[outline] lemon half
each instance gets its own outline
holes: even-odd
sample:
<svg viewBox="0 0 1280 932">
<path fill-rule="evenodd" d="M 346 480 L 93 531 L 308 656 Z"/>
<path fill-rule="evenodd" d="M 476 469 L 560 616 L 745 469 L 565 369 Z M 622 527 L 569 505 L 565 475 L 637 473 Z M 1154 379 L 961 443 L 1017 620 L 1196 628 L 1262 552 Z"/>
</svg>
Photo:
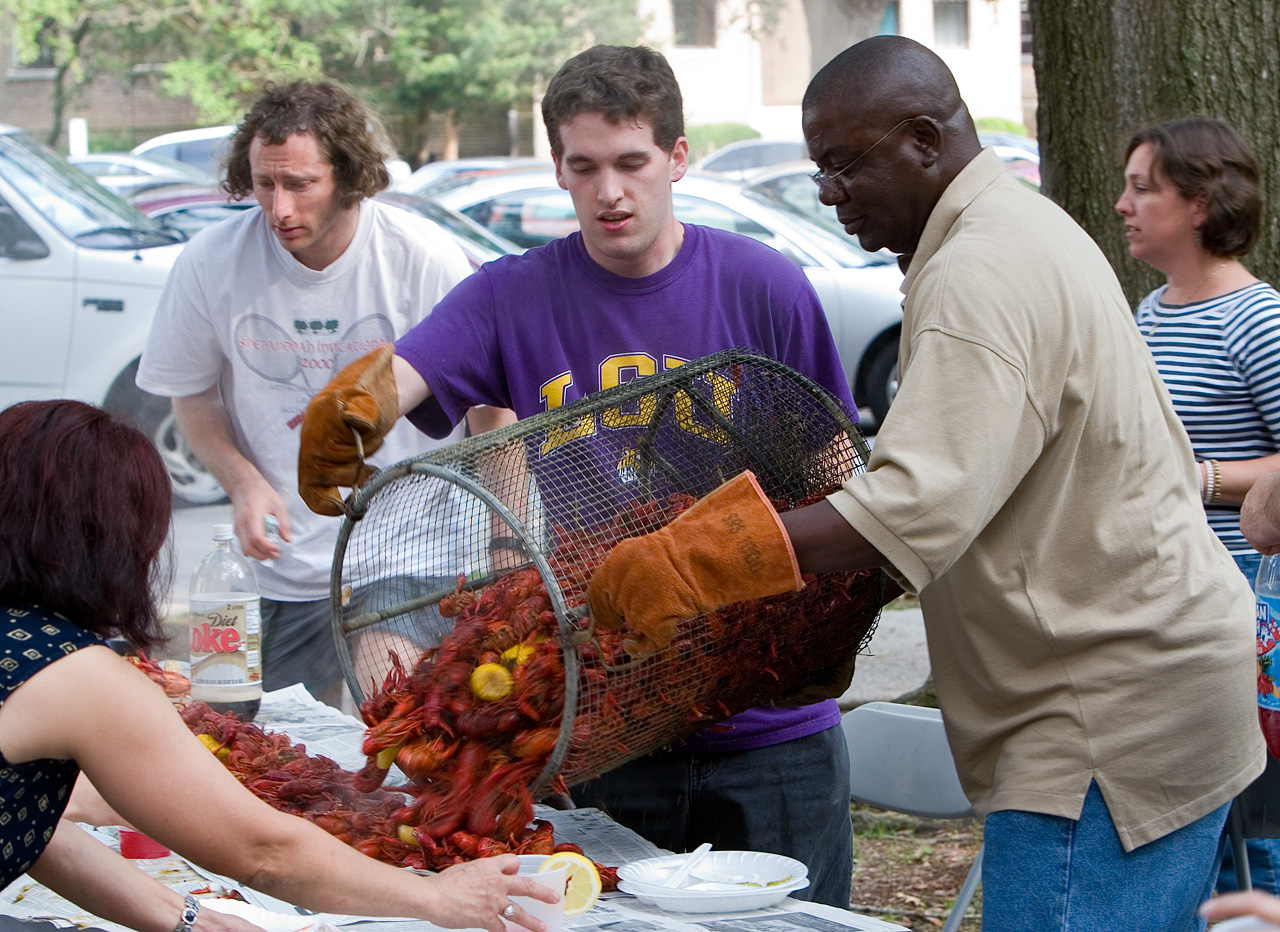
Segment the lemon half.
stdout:
<svg viewBox="0 0 1280 932">
<path fill-rule="evenodd" d="M 601 880 L 597 869 L 591 860 L 575 852 L 559 852 L 551 855 L 540 865 L 539 872 L 556 870 L 562 867 L 567 867 L 567 878 L 564 896 L 564 917 L 572 917 L 584 914 L 594 906 L 602 891 Z"/>
</svg>

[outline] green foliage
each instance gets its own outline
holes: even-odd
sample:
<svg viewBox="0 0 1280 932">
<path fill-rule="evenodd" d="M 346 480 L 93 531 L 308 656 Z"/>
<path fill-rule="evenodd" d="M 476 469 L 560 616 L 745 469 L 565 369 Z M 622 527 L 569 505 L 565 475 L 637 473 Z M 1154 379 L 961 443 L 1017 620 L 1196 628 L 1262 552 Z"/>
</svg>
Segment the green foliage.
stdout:
<svg viewBox="0 0 1280 932">
<path fill-rule="evenodd" d="M 686 137 L 689 143 L 691 161 L 703 157 L 730 143 L 748 139 L 760 138 L 761 134 L 746 124 L 731 122 L 704 124 L 686 127 Z"/>
<path fill-rule="evenodd" d="M 633 0 L 201 0 L 0 0 L 0 10 L 11 13 L 22 59 L 35 60 L 43 50 L 66 75 L 59 85 L 68 96 L 94 75 L 116 70 L 124 75 L 132 65 L 165 62 L 162 90 L 168 95 L 191 98 L 204 123 L 235 122 L 266 82 L 329 77 L 361 93 L 391 118 L 422 129 L 433 111 L 460 118 L 480 106 L 503 106 L 529 99 L 566 58 L 595 43 L 632 44 L 644 31 Z"/>
<path fill-rule="evenodd" d="M 990 117 L 983 117 L 974 120 L 976 128 L 981 131 L 1006 132 L 1024 136 L 1029 136 L 1026 125 L 1006 118 Z"/>
<path fill-rule="evenodd" d="M 138 141 L 129 130 L 115 130 L 113 131 L 91 132 L 88 141 L 88 150 L 93 153 L 128 152 Z"/>
<path fill-rule="evenodd" d="M 388 0 L 374 17 L 357 2 L 352 9 L 362 24 L 360 48 L 332 49 L 329 58 L 333 71 L 353 84 L 371 89 L 374 101 L 385 113 L 399 113 L 416 131 L 419 147 L 428 116 L 434 112 L 458 121 L 481 107 L 505 107 L 530 98 L 566 58 L 593 44 L 631 44 L 637 40 L 644 26 L 636 16 L 634 0 Z"/>
</svg>

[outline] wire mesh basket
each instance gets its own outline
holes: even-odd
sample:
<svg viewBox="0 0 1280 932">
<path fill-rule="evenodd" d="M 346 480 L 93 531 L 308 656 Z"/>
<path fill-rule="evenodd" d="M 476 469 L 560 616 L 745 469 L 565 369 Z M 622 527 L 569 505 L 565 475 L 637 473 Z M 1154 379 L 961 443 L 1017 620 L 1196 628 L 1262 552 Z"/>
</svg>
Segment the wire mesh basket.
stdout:
<svg viewBox="0 0 1280 932">
<path fill-rule="evenodd" d="M 333 626 L 347 681 L 369 726 L 364 750 L 384 770 L 394 761 L 416 782 L 458 766 L 462 746 L 486 747 L 487 761 L 526 762 L 528 782 L 544 792 L 558 775 L 570 786 L 752 707 L 778 703 L 839 668 L 869 641 L 882 605 L 883 579 L 879 571 L 806 577 L 803 590 L 735 605 L 679 624 L 672 644 L 643 660 L 627 654 L 628 632 L 596 631 L 586 610 L 586 586 L 592 571 L 618 540 L 660 528 L 699 498 L 744 470 L 752 470 L 780 512 L 818 500 L 865 466 L 868 445 L 839 402 L 810 379 L 769 358 L 735 349 L 697 360 L 386 468 L 354 495 L 339 536 L 332 576 Z M 466 766 L 482 767 L 477 751 Z"/>
</svg>

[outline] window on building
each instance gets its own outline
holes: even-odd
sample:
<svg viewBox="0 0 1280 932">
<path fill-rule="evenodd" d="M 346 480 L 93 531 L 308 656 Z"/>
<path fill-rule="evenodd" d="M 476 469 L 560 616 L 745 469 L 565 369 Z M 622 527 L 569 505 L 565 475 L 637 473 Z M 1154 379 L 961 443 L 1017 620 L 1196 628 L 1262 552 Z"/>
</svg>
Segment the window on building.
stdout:
<svg viewBox="0 0 1280 932">
<path fill-rule="evenodd" d="M 969 0 L 933 0 L 935 46 L 942 48 L 967 48 L 969 44 Z"/>
<path fill-rule="evenodd" d="M 55 20 L 48 18 L 35 36 L 34 53 L 20 54 L 16 41 L 12 45 L 12 58 L 11 67 L 17 69 L 50 69 L 55 66 L 53 44 L 56 37 L 57 26 Z"/>
<path fill-rule="evenodd" d="M 879 29 L 879 35 L 900 35 L 900 0 L 888 0 Z"/>
<path fill-rule="evenodd" d="M 716 0 L 671 0 L 674 35 L 674 42 L 677 47 L 714 47 L 716 43 Z"/>
<path fill-rule="evenodd" d="M 1021 5 L 1021 44 L 1023 56 L 1030 60 L 1033 54 L 1033 36 L 1031 16 L 1029 10 L 1029 4 L 1028 0 L 1022 0 Z"/>
</svg>

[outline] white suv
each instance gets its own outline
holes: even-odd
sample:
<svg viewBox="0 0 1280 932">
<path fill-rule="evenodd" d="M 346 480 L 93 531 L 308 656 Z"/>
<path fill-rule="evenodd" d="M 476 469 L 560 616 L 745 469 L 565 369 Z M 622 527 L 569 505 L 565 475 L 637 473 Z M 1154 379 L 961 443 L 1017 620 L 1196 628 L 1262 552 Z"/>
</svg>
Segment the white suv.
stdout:
<svg viewBox="0 0 1280 932">
<path fill-rule="evenodd" d="M 194 457 L 176 427 L 168 400 L 138 390 L 133 380 L 162 287 L 182 244 L 179 237 L 129 206 L 25 132 L 0 123 L 0 328 L 0 408 L 25 399 L 67 397 L 95 403 L 128 415 L 156 441 L 166 461 L 178 498 L 193 503 L 210 503 L 224 498 L 222 488 Z"/>
</svg>

